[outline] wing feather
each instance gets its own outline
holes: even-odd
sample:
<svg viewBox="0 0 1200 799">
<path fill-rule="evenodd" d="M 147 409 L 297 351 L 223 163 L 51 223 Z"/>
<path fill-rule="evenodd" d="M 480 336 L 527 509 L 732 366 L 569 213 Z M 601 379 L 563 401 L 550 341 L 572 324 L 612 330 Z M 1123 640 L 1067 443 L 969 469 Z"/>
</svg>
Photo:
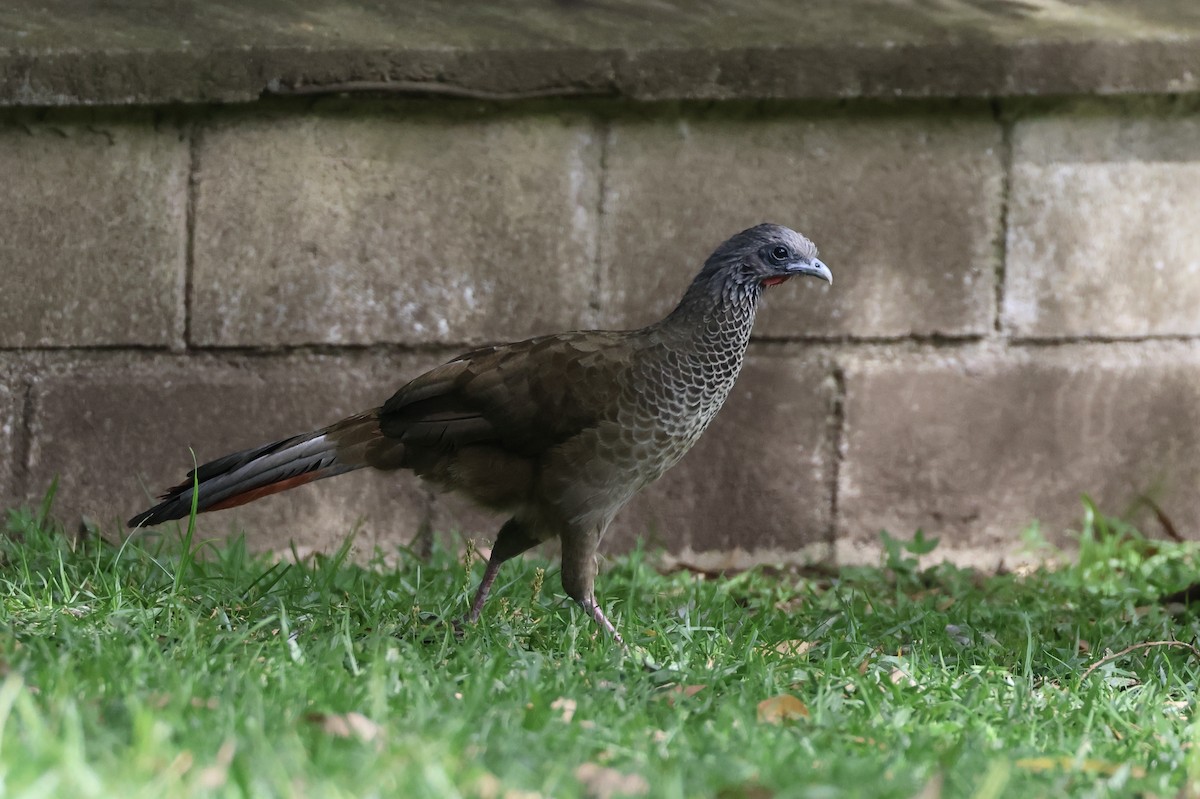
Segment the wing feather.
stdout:
<svg viewBox="0 0 1200 799">
<path fill-rule="evenodd" d="M 620 372 L 629 366 L 629 338 L 626 333 L 590 332 L 551 336 L 473 351 L 430 371 L 405 385 L 382 406 L 379 423 L 384 436 L 402 441 L 407 446 L 441 451 L 476 444 L 492 444 L 522 455 L 535 455 L 594 425 L 615 406 L 621 383 Z"/>
</svg>

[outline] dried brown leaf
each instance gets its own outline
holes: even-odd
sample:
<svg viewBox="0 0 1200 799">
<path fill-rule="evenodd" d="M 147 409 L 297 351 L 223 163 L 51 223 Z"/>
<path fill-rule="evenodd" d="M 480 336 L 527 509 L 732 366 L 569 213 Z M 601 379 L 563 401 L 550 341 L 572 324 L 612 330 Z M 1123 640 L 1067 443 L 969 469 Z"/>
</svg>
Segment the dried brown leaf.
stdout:
<svg viewBox="0 0 1200 799">
<path fill-rule="evenodd" d="M 795 696 L 788 694 L 783 694 L 761 701 L 757 706 L 757 718 L 760 723 L 776 724 L 808 717 L 809 711 L 805 704 Z"/>
<path fill-rule="evenodd" d="M 336 737 L 347 738 L 353 737 L 366 742 L 374 741 L 381 736 L 383 728 L 362 714 L 353 711 L 343 714 L 311 713 L 305 716 L 305 720 L 319 726 L 323 732 Z"/>
<path fill-rule="evenodd" d="M 805 655 L 812 649 L 820 643 L 819 641 L 809 641 L 794 639 L 779 642 L 774 646 L 775 651 L 782 655 L 790 657 L 799 657 Z"/>
<path fill-rule="evenodd" d="M 674 706 L 676 701 L 689 698 L 695 695 L 707 687 L 702 684 L 685 685 L 675 684 L 668 688 L 659 695 L 665 699 L 669 706 Z"/>
</svg>

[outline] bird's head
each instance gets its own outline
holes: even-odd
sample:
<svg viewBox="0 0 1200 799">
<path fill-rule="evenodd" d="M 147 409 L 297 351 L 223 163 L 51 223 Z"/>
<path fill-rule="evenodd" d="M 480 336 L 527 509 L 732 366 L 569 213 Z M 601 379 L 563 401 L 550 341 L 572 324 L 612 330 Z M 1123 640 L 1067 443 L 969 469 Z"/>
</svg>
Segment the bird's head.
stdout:
<svg viewBox="0 0 1200 799">
<path fill-rule="evenodd" d="M 723 244 L 710 258 L 710 262 L 717 261 L 733 273 L 731 277 L 740 284 L 765 287 L 778 285 L 795 276 L 813 276 L 832 284 L 832 275 L 829 269 L 817 256 L 817 249 L 813 242 L 795 231 L 780 225 L 764 223 L 738 233 Z"/>
<path fill-rule="evenodd" d="M 832 276 L 828 267 L 817 258 L 817 249 L 813 242 L 795 231 L 780 225 L 764 223 L 738 233 L 719 246 L 709 257 L 672 315 L 685 317 L 694 312 L 709 313 L 713 305 L 751 309 L 750 320 L 765 288 L 777 285 L 797 276 L 813 276 L 832 283 Z"/>
</svg>

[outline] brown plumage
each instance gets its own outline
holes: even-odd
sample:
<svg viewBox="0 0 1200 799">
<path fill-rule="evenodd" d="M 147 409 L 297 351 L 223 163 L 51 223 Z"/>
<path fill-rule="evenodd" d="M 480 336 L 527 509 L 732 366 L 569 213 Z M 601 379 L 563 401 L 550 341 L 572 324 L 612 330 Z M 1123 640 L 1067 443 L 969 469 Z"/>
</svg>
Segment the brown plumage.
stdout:
<svg viewBox="0 0 1200 799">
<path fill-rule="evenodd" d="M 477 620 L 501 563 L 553 536 L 561 538 L 563 588 L 602 626 L 621 639 L 593 597 L 597 545 L 615 514 L 631 497 L 666 471 L 692 446 L 724 402 L 740 370 L 762 290 L 801 274 L 833 280 L 811 242 L 786 227 L 763 224 L 734 235 L 711 255 L 673 312 L 661 321 L 639 330 L 571 332 L 478 349 L 413 379 L 379 408 L 345 419 L 326 428 L 220 458 L 202 466 L 162 497 L 163 502 L 129 520 L 131 528 L 184 517 L 190 512 L 194 480 L 199 485 L 199 512 L 236 506 L 279 491 L 360 468 L 408 469 L 437 485 L 511 516 L 500 530 L 467 619 Z"/>
</svg>

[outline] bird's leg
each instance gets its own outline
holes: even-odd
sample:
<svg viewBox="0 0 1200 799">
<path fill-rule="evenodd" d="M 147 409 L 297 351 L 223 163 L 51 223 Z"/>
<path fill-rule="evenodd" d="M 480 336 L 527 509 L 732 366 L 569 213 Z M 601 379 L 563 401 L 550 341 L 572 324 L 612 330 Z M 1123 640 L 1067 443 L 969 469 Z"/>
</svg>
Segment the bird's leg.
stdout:
<svg viewBox="0 0 1200 799">
<path fill-rule="evenodd" d="M 492 585 L 499 571 L 502 561 L 493 555 L 489 559 L 483 578 L 477 590 L 466 618 L 467 623 L 474 623 L 478 620 Z"/>
<path fill-rule="evenodd" d="M 610 633 L 614 639 L 620 646 L 625 647 L 625 643 L 622 637 L 608 618 L 607 618 L 602 609 L 593 597 L 580 601 L 580 605 L 591 617 L 595 622 Z"/>
<path fill-rule="evenodd" d="M 597 569 L 596 562 L 596 552 L 600 537 L 598 529 L 585 532 L 573 530 L 561 536 L 562 546 L 562 584 L 567 594 L 578 603 L 591 618 L 611 635 L 620 646 L 625 647 L 624 640 L 606 616 L 594 597 L 594 582 Z"/>
<path fill-rule="evenodd" d="M 473 600 L 466 621 L 473 624 L 477 621 L 501 566 L 504 562 L 540 543 L 538 539 L 529 534 L 525 526 L 515 518 L 506 522 L 498 533 L 487 564 L 484 575 Z"/>
</svg>

